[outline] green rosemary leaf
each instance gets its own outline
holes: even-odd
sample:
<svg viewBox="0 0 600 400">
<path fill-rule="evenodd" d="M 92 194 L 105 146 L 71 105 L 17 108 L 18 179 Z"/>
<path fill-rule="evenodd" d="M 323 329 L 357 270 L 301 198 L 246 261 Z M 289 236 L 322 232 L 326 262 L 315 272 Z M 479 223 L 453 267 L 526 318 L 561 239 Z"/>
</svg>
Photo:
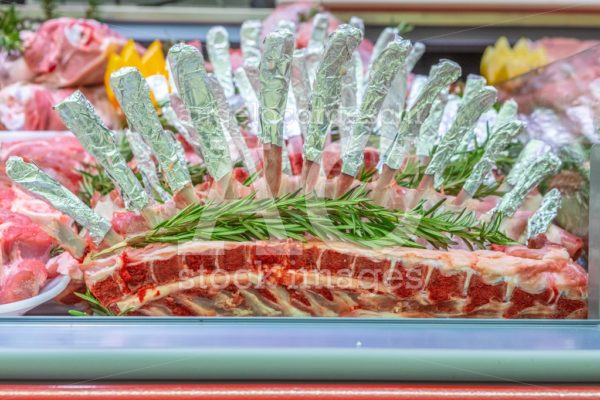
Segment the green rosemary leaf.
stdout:
<svg viewBox="0 0 600 400">
<path fill-rule="evenodd" d="M 87 302 L 93 315 L 102 316 L 119 316 L 126 315 L 128 311 L 124 311 L 116 315 L 110 310 L 102 305 L 87 288 L 86 293 L 81 293 L 75 292 L 74 294 L 78 297 Z M 90 316 L 86 313 L 78 310 L 69 310 L 69 314 L 73 316 Z"/>
<path fill-rule="evenodd" d="M 500 225 L 497 220 L 481 225 L 473 213 L 465 211 L 453 212 L 441 209 L 443 200 L 427 210 L 422 202 L 410 211 L 389 210 L 372 203 L 364 186 L 353 189 L 338 199 L 321 198 L 296 192 L 272 199 L 256 199 L 253 194 L 243 198 L 220 203 L 209 203 L 202 205 L 191 205 L 152 230 L 127 239 L 126 245 L 139 247 L 154 243 L 175 243 L 193 240 L 219 240 L 232 241 L 265 240 L 270 238 L 304 240 L 309 236 L 324 240 L 332 240 L 349 242 L 370 247 L 392 246 L 423 247 L 419 240 L 424 240 L 437 248 L 447 248 L 460 239 L 468 246 L 483 247 L 490 243 L 505 243 L 509 241 L 499 230 Z"/>
</svg>

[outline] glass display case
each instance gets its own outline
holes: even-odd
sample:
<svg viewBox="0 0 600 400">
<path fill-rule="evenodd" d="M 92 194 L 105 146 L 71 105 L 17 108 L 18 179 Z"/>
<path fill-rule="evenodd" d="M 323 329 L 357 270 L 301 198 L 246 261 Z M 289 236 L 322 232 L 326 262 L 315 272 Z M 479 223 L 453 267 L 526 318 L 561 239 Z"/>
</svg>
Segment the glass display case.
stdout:
<svg viewBox="0 0 600 400">
<path fill-rule="evenodd" d="M 223 382 L 209 389 L 221 396 L 344 396 L 342 384 L 355 385 L 356 397 L 436 398 L 430 382 L 448 384 L 446 398 L 465 398 L 465 382 L 475 382 L 472 396 L 493 397 L 496 389 L 525 399 L 567 395 L 562 391 L 543 392 L 552 385 L 593 385 L 600 381 L 600 78 L 598 71 L 600 45 L 586 42 L 582 51 L 552 60 L 553 42 L 501 40 L 476 57 L 498 32 L 490 29 L 484 39 L 464 34 L 449 49 L 443 31 L 457 26 L 426 26 L 413 37 L 407 24 L 379 29 L 380 15 L 348 18 L 359 5 L 328 2 L 345 20 L 303 4 L 269 10 L 256 2 L 242 1 L 220 2 L 201 16 L 191 15 L 189 1 L 160 15 L 160 8 L 135 16 L 143 3 L 104 7 L 106 23 L 68 18 L 49 19 L 0 54 L 0 396 L 31 394 L 44 386 L 12 388 L 1 383 L 63 382 L 70 391 L 98 384 L 113 395 L 133 394 L 132 382 L 146 385 L 152 396 L 207 395 L 209 382 Z M 596 389 L 572 386 L 569 395 L 594 398 Z M 464 66 L 439 57 L 453 51 L 464 56 Z M 162 382 L 193 382 L 201 386 L 174 388 Z M 279 382 L 267 388 L 238 382 Z M 69 4 L 66 12 L 79 12 L 78 5 Z M 433 55 L 421 59 L 428 45 Z M 30 14 L 37 3 L 21 9 Z"/>
</svg>

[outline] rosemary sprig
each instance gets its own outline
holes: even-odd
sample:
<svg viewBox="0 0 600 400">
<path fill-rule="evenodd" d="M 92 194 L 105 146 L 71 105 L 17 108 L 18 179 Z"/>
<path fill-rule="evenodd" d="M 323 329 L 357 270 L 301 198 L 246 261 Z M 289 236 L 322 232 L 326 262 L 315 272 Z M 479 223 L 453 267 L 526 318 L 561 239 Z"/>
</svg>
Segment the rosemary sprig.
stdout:
<svg viewBox="0 0 600 400">
<path fill-rule="evenodd" d="M 56 245 L 52 247 L 50 251 L 49 256 L 51 258 L 55 257 L 61 254 L 65 251 L 64 248 L 58 245 Z"/>
<path fill-rule="evenodd" d="M 126 310 L 116 314 L 109 309 L 103 306 L 93 294 L 92 294 L 88 288 L 85 293 L 81 293 L 75 292 L 74 294 L 78 297 L 87 302 L 91 310 L 91 314 L 78 310 L 69 310 L 68 313 L 72 316 L 88 316 L 92 315 L 97 316 L 125 316 L 130 310 Z"/>
<path fill-rule="evenodd" d="M 368 169 L 364 167 L 360 170 L 358 177 L 356 178 L 362 182 L 371 182 L 375 176 L 377 172 L 377 168 L 368 168 Z"/>
<path fill-rule="evenodd" d="M 340 198 L 332 199 L 305 195 L 297 192 L 274 198 L 257 200 L 254 195 L 226 202 L 189 206 L 170 219 L 163 222 L 154 229 L 129 238 L 125 241 L 96 255 L 100 256 L 126 246 L 142 247 L 155 243 L 179 243 L 194 240 L 209 240 L 240 241 L 278 239 L 292 239 L 303 241 L 312 236 L 324 241 L 331 240 L 349 242 L 373 248 L 396 246 L 423 248 L 422 239 L 437 248 L 447 248 L 460 239 L 471 248 L 483 248 L 490 243 L 508 244 L 513 242 L 499 231 L 499 224 L 481 224 L 471 212 L 464 211 L 457 213 L 450 211 L 441 211 L 442 201 L 427 210 L 423 203 L 409 211 L 390 210 L 374 204 L 368 196 L 368 191 L 362 186 L 353 189 Z"/>
<path fill-rule="evenodd" d="M 445 170 L 443 176 L 443 190 L 445 194 L 454 195 L 458 194 L 471 173 L 474 167 L 484 154 L 485 148 L 485 143 L 481 144 L 475 142 L 475 148 L 458 153 Z M 411 159 L 401 171 L 395 177 L 397 183 L 402 186 L 415 189 L 419 184 L 424 175 L 426 165 L 421 165 L 415 160 Z M 516 158 L 512 153 L 519 147 L 516 143 L 510 145 L 505 154 L 497 160 L 496 164 L 503 170 L 509 171 Z M 503 181 L 499 180 L 491 184 L 482 184 L 473 197 L 480 198 L 492 195 L 503 195 L 498 189 Z"/>
<path fill-rule="evenodd" d="M 203 183 L 208 175 L 208 171 L 205 164 L 193 164 L 195 165 L 188 164 L 188 171 L 189 171 L 193 186 L 194 185 L 195 185 Z"/>
</svg>

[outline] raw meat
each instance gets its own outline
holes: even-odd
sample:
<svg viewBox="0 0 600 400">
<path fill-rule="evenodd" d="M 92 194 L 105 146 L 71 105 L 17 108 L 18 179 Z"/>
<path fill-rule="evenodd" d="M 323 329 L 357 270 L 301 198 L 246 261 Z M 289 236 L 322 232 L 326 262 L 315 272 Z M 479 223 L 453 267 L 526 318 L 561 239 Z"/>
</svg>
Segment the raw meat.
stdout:
<svg viewBox="0 0 600 400">
<path fill-rule="evenodd" d="M 0 304 L 8 303 L 25 299 L 36 295 L 45 282 L 48 276 L 45 266 L 52 248 L 57 243 L 51 237 L 42 230 L 40 226 L 25 216 L 13 211 L 12 206 L 17 200 L 17 195 L 12 188 L 0 181 Z M 48 209 L 47 204 L 31 198 L 32 201 L 39 202 Z"/>
<path fill-rule="evenodd" d="M 35 77 L 33 81 L 55 87 L 71 87 L 93 85 L 97 85 L 102 83 L 108 55 L 112 50 L 119 50 L 126 42 L 125 38 L 113 31 L 106 25 L 93 20 L 66 18 L 58 18 L 43 23 L 36 32 L 30 34 L 24 41 L 24 60 Z"/>
<path fill-rule="evenodd" d="M 128 249 L 117 255 L 92 261 L 85 268 L 84 275 L 87 286 L 98 299 L 116 312 L 127 310 L 133 314 L 159 316 L 169 315 L 188 316 L 370 316 L 425 317 L 536 318 L 585 318 L 587 313 L 587 273 L 572 261 L 565 249 L 550 245 L 538 250 L 521 246 L 499 247 L 497 251 L 488 250 L 476 251 L 454 250 L 448 251 L 389 248 L 375 251 L 343 243 L 301 242 L 289 241 L 282 242 L 192 242 L 179 245 L 155 245 L 140 249 Z"/>
<path fill-rule="evenodd" d="M 42 85 L 27 83 L 15 83 L 0 90 L 0 130 L 9 130 L 13 131 L 28 130 L 32 131 L 43 130 L 65 130 L 66 128 L 52 107 L 73 93 L 76 89 L 52 89 Z M 118 128 L 121 124 L 120 119 L 108 100 L 103 86 L 83 88 L 86 96 L 94 105 L 98 113 L 109 128 Z"/>
<path fill-rule="evenodd" d="M 76 193 L 79 191 L 79 183 L 81 179 L 81 174 L 77 171 L 85 169 L 86 165 L 92 164 L 94 160 L 83 148 L 78 140 L 73 135 L 44 139 L 17 141 L 1 141 L 1 134 L 0 136 L 0 182 L 5 181 L 10 186 L 10 182 L 4 173 L 5 163 L 10 156 L 20 156 L 26 161 L 34 163 L 51 176 L 56 179 L 64 185 L 70 190 Z"/>
</svg>

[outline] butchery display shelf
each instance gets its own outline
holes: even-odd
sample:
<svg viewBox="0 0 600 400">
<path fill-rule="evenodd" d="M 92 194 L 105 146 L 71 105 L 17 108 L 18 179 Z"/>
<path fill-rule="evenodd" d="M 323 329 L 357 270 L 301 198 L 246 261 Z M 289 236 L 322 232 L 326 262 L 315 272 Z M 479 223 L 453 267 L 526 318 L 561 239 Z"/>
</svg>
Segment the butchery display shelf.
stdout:
<svg viewBox="0 0 600 400">
<path fill-rule="evenodd" d="M 421 381 L 568 382 L 600 382 L 599 261 L 600 257 L 600 202 L 594 200 L 600 198 L 600 147 L 594 146 L 591 156 L 591 184 L 589 290 L 589 320 L 481 320 L 453 319 L 285 318 L 236 318 L 36 317 L 0 318 L 0 380 L 46 380 L 61 381 L 104 380 L 318 380 Z"/>
<path fill-rule="evenodd" d="M 22 380 L 82 381 L 87 380 L 301 380 L 436 381 L 557 382 L 597 382 L 600 378 L 600 326 L 598 320 L 575 321 L 439 320 L 332 319 L 204 318 L 105 318 L 27 317 L 0 320 L 0 378 L 5 381 Z"/>
</svg>

